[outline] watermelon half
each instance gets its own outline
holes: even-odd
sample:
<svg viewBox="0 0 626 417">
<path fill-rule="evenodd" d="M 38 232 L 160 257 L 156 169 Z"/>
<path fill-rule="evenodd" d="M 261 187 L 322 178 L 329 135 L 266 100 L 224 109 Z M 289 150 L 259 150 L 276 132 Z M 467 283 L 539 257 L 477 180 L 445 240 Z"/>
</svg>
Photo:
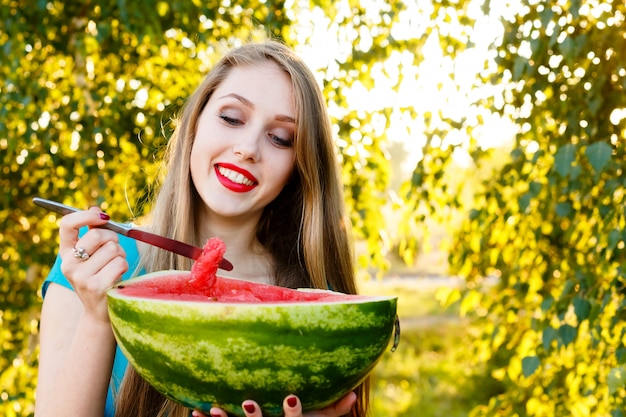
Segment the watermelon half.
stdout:
<svg viewBox="0 0 626 417">
<path fill-rule="evenodd" d="M 162 394 L 188 407 L 208 413 L 212 405 L 221 407 L 231 415 L 242 416 L 241 403 L 248 398 L 259 402 L 265 416 L 283 416 L 282 403 L 287 394 L 295 394 L 300 398 L 305 411 L 323 408 L 339 399 L 363 381 L 388 347 L 396 328 L 396 344 L 399 333 L 396 312 L 397 297 L 348 295 L 325 290 L 296 290 L 239 280 L 218 277 L 212 281 L 210 291 L 191 280 L 191 272 L 161 271 L 125 281 L 107 292 L 110 319 L 119 346 L 137 372 Z"/>
</svg>

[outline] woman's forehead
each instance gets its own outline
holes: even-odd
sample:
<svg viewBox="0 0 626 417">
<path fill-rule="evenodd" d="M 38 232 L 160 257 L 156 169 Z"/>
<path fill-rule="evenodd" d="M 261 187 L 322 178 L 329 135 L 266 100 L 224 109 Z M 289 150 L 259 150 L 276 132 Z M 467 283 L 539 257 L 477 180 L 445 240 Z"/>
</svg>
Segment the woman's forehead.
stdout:
<svg viewBox="0 0 626 417">
<path fill-rule="evenodd" d="M 233 67 L 211 96 L 211 101 L 221 101 L 234 100 L 253 110 L 261 108 L 271 107 L 285 119 L 296 120 L 295 99 L 293 86 L 289 75 L 272 60 L 254 65 L 245 65 Z"/>
</svg>

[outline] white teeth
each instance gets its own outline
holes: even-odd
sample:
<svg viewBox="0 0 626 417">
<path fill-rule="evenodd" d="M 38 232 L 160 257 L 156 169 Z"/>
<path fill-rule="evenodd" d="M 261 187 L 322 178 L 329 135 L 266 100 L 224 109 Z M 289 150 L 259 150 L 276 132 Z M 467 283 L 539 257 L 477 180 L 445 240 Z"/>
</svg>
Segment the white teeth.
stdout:
<svg viewBox="0 0 626 417">
<path fill-rule="evenodd" d="M 233 182 L 236 183 L 245 185 L 250 186 L 254 185 L 254 183 L 243 175 L 242 174 L 226 168 L 219 166 L 218 169 L 219 173 Z"/>
</svg>

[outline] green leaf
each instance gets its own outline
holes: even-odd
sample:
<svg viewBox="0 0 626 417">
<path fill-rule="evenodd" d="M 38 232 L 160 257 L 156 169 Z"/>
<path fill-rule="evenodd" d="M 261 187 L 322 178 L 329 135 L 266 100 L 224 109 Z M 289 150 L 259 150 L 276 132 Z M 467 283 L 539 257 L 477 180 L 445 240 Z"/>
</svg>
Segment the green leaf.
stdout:
<svg viewBox="0 0 626 417">
<path fill-rule="evenodd" d="M 556 206 L 556 212 L 559 217 L 567 217 L 571 214 L 572 210 L 572 206 L 571 203 L 567 202 L 561 202 L 563 203 L 558 203 Z"/>
<path fill-rule="evenodd" d="M 576 19 L 580 16 L 580 12 L 579 12 L 581 5 L 581 0 L 571 0 L 570 8 L 572 17 L 575 19 Z"/>
<path fill-rule="evenodd" d="M 566 177 L 570 174 L 575 158 L 576 149 L 575 145 L 571 144 L 567 144 L 560 147 L 555 155 L 555 163 L 554 161 L 555 168 L 561 177 Z"/>
<path fill-rule="evenodd" d="M 531 376 L 538 368 L 540 364 L 540 359 L 536 356 L 527 356 L 522 359 L 522 368 L 524 376 L 527 377 Z"/>
<path fill-rule="evenodd" d="M 568 295 L 573 289 L 575 285 L 576 284 L 572 281 L 566 281 L 564 285 L 564 287 L 561 294 L 561 299 Z"/>
<path fill-rule="evenodd" d="M 622 364 L 626 362 L 626 347 L 622 346 L 616 350 L 615 356 L 619 364 Z"/>
<path fill-rule="evenodd" d="M 620 388 L 626 387 L 626 366 L 621 366 L 617 367 L 611 369 L 608 376 L 607 383 L 609 390 L 609 394 L 612 395 L 616 393 Z"/>
<path fill-rule="evenodd" d="M 518 149 L 520 148 L 516 148 L 512 150 L 510 154 L 512 160 L 514 161 L 523 159 L 525 155 L 523 151 L 524 150 Z"/>
<path fill-rule="evenodd" d="M 520 56 L 515 60 L 513 70 L 513 81 L 517 81 L 521 79 L 523 75 L 527 65 L 527 59 L 523 57 Z"/>
<path fill-rule="evenodd" d="M 534 181 L 529 184 L 529 191 L 533 196 L 537 196 L 540 192 L 543 186 L 540 182 L 539 182 Z"/>
<path fill-rule="evenodd" d="M 586 150 L 586 155 L 590 163 L 594 169 L 597 174 L 601 173 L 607 165 L 611 159 L 613 150 L 611 146 L 605 142 L 597 142 L 593 144 L 588 146 Z"/>
<path fill-rule="evenodd" d="M 542 25 L 542 27 L 547 27 L 552 20 L 554 15 L 554 12 L 552 8 L 546 7 L 540 12 L 540 16 Z"/>
<path fill-rule="evenodd" d="M 562 53 L 565 59 L 568 64 L 574 61 L 574 43 L 571 37 L 567 36 L 560 45 L 560 50 Z"/>
<path fill-rule="evenodd" d="M 542 344 L 545 351 L 548 352 L 550 351 L 551 345 L 553 341 L 557 340 L 558 336 L 557 330 L 551 326 L 544 329 L 542 335 Z"/>
<path fill-rule="evenodd" d="M 521 213 L 525 213 L 530 204 L 532 197 L 532 195 L 528 192 L 524 194 L 518 199 L 519 208 Z"/>
<path fill-rule="evenodd" d="M 565 324 L 559 328 L 558 332 L 561 343 L 565 346 L 569 345 L 570 343 L 574 341 L 577 335 L 577 329 L 571 325 Z"/>
<path fill-rule="evenodd" d="M 554 299 L 552 296 L 548 296 L 542 301 L 541 305 L 541 309 L 543 312 L 547 312 L 552 306 L 554 303 Z"/>
<path fill-rule="evenodd" d="M 578 178 L 582 172 L 582 167 L 578 165 L 575 165 L 571 167 L 570 173 L 570 177 L 573 181 L 574 180 Z M 579 188 L 579 185 L 571 184 L 570 183 L 571 188 L 575 189 Z"/>
<path fill-rule="evenodd" d="M 423 174 L 419 172 L 415 171 L 417 172 L 414 172 L 411 180 L 412 185 L 417 186 L 423 185 L 422 184 L 423 178 Z"/>
<path fill-rule="evenodd" d="M 577 296 L 573 299 L 573 302 L 575 313 L 579 322 L 587 319 L 591 310 L 591 306 L 590 302 Z"/>
<path fill-rule="evenodd" d="M 596 116 L 598 111 L 602 108 L 603 99 L 602 95 L 594 95 L 589 101 L 588 107 L 590 111 L 593 116 Z"/>
</svg>

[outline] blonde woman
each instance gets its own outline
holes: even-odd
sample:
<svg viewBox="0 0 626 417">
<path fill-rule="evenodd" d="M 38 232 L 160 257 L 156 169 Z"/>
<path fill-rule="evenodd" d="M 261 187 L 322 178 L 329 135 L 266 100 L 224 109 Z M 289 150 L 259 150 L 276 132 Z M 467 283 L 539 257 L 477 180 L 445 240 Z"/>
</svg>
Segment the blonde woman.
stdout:
<svg viewBox="0 0 626 417">
<path fill-rule="evenodd" d="M 148 228 L 154 232 L 201 246 L 209 237 L 218 236 L 227 244 L 226 256 L 235 266 L 232 277 L 290 287 L 332 288 L 337 291 L 355 293 L 354 266 L 344 214 L 344 203 L 330 124 L 323 96 L 310 70 L 289 48 L 275 41 L 243 45 L 225 55 L 188 100 L 180 116 L 165 159 L 165 177 L 153 207 Z M 189 417 L 189 410 L 164 398 L 136 374 L 116 347 L 107 312 L 105 292 L 113 283 L 137 273 L 168 269 L 190 269 L 192 261 L 152 247 L 145 246 L 98 227 L 109 219 L 98 207 L 65 216 L 61 221 L 59 257 L 45 283 L 41 325 L 41 346 L 36 416 Z M 366 382 L 331 406 L 319 411 L 302 414 L 300 399 L 292 394 L 284 399 L 284 412 L 287 417 L 311 417 L 366 416 L 368 398 Z M 257 398 L 242 402 L 242 409 L 247 417 L 262 417 Z M 224 410 L 213 408 L 210 415 L 226 417 Z"/>
</svg>

